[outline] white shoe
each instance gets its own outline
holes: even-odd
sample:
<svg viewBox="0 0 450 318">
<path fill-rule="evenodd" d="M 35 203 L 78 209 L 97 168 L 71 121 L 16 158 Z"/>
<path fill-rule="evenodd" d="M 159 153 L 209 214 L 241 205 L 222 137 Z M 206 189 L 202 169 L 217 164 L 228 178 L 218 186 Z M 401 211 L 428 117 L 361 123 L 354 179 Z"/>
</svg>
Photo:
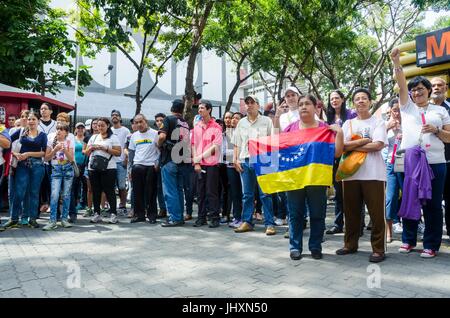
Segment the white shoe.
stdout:
<svg viewBox="0 0 450 318">
<path fill-rule="evenodd" d="M 62 220 L 61 223 L 62 227 L 65 228 L 71 228 L 72 226 L 73 225 L 69 223 L 68 220 Z"/>
<path fill-rule="evenodd" d="M 418 228 L 418 233 L 422 235 L 423 236 L 425 229 L 425 224 L 423 223 L 419 223 Z"/>
<path fill-rule="evenodd" d="M 276 218 L 275 222 L 274 220 L 275 225 L 280 226 L 284 225 L 283 224 L 283 220 L 278 218 Z"/>
<path fill-rule="evenodd" d="M 109 217 L 108 223 L 113 224 L 117 224 L 119 220 L 118 219 L 116 214 L 111 214 L 110 219 Z"/>
<path fill-rule="evenodd" d="M 401 234 L 403 231 L 403 229 L 401 223 L 398 222 L 398 223 L 393 224 L 392 229 L 393 227 L 393 232 L 397 234 Z"/>
<path fill-rule="evenodd" d="M 96 214 L 91 218 L 90 222 L 93 223 L 97 223 L 102 222 L 102 218 L 100 214 Z"/>
</svg>

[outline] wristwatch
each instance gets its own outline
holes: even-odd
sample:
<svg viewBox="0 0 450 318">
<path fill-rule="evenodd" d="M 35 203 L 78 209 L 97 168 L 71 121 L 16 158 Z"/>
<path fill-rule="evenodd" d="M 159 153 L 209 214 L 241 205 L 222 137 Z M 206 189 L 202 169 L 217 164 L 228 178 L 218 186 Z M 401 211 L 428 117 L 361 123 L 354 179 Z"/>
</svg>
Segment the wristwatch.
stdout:
<svg viewBox="0 0 450 318">
<path fill-rule="evenodd" d="M 436 127 L 437 131 L 435 133 L 436 137 L 439 133 L 440 131 L 440 128 L 438 127 Z"/>
</svg>

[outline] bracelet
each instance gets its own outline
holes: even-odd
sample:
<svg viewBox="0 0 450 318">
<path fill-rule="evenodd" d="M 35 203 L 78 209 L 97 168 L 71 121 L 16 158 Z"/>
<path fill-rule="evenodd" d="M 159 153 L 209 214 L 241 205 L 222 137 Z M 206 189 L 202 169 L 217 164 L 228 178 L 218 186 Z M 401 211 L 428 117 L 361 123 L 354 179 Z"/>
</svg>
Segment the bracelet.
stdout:
<svg viewBox="0 0 450 318">
<path fill-rule="evenodd" d="M 396 66 L 394 69 L 395 72 L 399 72 L 403 71 L 403 68 L 400 66 Z"/>
<path fill-rule="evenodd" d="M 436 133 L 433 133 L 437 136 L 440 132 L 440 131 L 439 127 L 436 127 L 437 130 Z"/>
</svg>

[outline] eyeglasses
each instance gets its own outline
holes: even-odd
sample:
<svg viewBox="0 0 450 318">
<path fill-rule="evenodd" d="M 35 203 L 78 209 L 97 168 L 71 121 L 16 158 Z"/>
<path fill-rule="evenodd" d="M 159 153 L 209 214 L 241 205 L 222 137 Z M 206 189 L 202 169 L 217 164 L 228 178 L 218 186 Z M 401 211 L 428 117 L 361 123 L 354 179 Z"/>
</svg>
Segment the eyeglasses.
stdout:
<svg viewBox="0 0 450 318">
<path fill-rule="evenodd" d="M 45 108 L 40 108 L 41 111 L 45 110 L 49 110 L 49 108 L 47 108 L 43 107 Z"/>
<path fill-rule="evenodd" d="M 411 94 L 420 93 L 421 93 L 427 88 L 423 87 L 421 87 L 417 88 L 411 89 Z"/>
</svg>

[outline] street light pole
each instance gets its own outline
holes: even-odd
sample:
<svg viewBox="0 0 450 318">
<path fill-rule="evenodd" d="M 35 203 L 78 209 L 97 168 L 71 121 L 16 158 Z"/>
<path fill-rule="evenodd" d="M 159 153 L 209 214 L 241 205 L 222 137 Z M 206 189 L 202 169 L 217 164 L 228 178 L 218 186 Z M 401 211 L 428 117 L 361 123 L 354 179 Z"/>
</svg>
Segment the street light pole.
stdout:
<svg viewBox="0 0 450 318">
<path fill-rule="evenodd" d="M 77 45 L 76 57 L 75 66 L 76 73 L 75 84 L 74 103 L 74 110 L 73 127 L 75 127 L 77 114 L 77 107 L 78 91 L 79 83 L 78 85 L 79 79 L 79 63 L 80 47 L 78 43 Z"/>
</svg>

